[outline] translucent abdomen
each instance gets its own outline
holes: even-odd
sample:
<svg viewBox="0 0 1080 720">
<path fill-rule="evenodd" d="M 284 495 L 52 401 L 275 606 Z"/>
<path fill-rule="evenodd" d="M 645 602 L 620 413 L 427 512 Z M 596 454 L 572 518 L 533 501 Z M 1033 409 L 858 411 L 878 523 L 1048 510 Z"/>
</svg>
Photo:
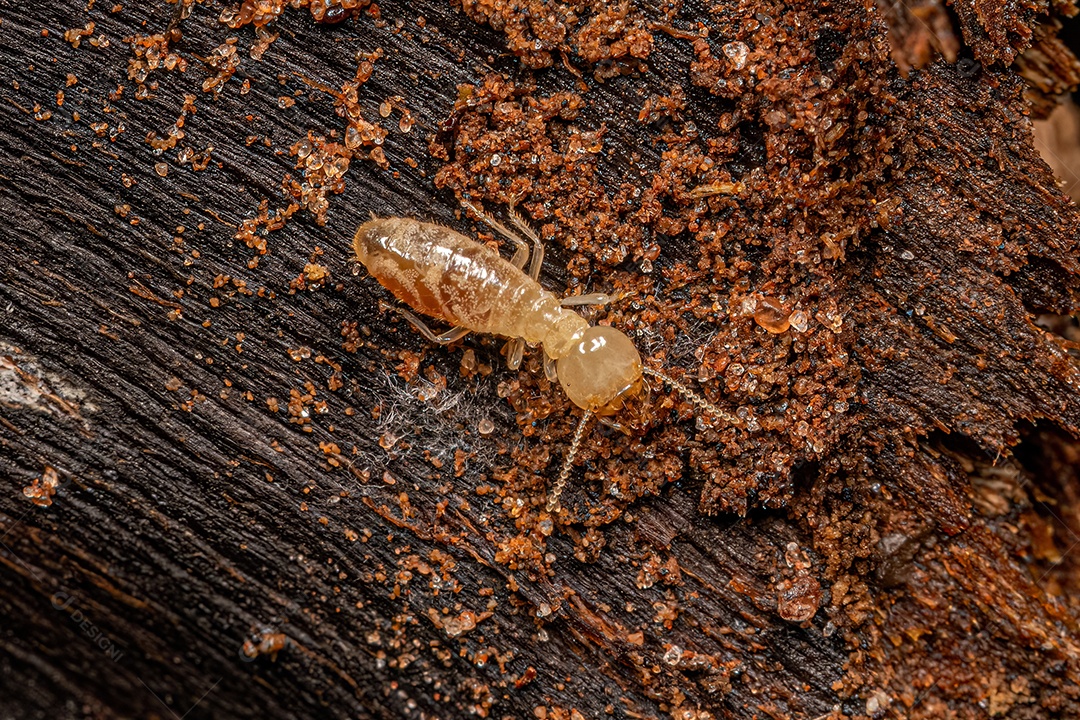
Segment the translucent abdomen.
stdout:
<svg viewBox="0 0 1080 720">
<path fill-rule="evenodd" d="M 570 336 L 582 333 L 588 325 L 578 314 L 562 309 L 557 298 L 493 250 L 448 228 L 407 218 L 382 218 L 361 225 L 354 238 L 354 248 L 358 259 L 378 281 L 400 300 L 416 311 L 473 331 L 543 343 L 552 357 L 559 357 L 572 340 Z"/>
</svg>

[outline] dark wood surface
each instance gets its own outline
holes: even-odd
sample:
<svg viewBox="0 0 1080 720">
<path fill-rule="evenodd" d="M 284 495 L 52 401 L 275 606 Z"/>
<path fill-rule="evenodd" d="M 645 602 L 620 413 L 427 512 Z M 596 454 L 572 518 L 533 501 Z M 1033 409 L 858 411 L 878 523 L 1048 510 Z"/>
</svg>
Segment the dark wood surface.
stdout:
<svg viewBox="0 0 1080 720">
<path fill-rule="evenodd" d="M 1061 332 L 1078 304 L 1080 216 L 1034 150 L 1021 81 L 1005 66 L 940 63 L 901 79 L 889 59 L 884 23 L 862 4 L 629 7 L 623 24 L 594 7 L 530 4 L 531 20 L 510 6 L 385 3 L 327 25 L 294 8 L 266 27 L 280 34 L 258 62 L 248 55 L 257 31 L 220 23 L 221 5 L 102 5 L 0 4 L 0 718 L 929 717 L 1070 717 L 1080 713 L 1077 641 L 1079 371 Z M 578 415 L 529 361 L 519 374 L 505 369 L 496 339 L 471 337 L 449 349 L 432 347 L 378 302 L 390 297 L 350 261 L 351 231 L 372 214 L 424 217 L 475 231 L 456 211 L 461 192 L 497 211 L 516 198 L 549 243 L 543 283 L 556 291 L 621 290 L 628 296 L 594 316 L 629 330 L 651 365 L 667 368 L 749 423 L 718 427 L 657 386 L 631 434 L 592 430 L 558 517 L 542 510 Z M 387 130 L 382 159 L 358 147 L 321 220 L 305 206 L 265 236 L 265 255 L 237 235 L 242 223 L 289 207 L 288 177 L 304 182 L 290 149 L 307 136 L 344 140 L 334 95 L 378 49 L 356 105 Z M 774 295 L 807 312 L 808 329 L 772 335 L 756 323 L 743 300 Z M 139 36 L 166 32 L 186 68 L 129 78 Z M 217 93 L 203 91 L 215 49 L 236 36 L 239 66 Z M 192 94 L 179 144 L 157 155 L 147 133 L 167 136 Z M 592 37 L 604 27 L 615 40 L 651 35 L 647 52 Z M 695 200 L 694 187 L 730 180 L 744 186 Z M 58 488 L 46 506 L 31 495 L 54 471 Z M 310 263 L 330 271 L 324 284 L 299 281 Z M 203 171 L 177 155 L 212 147 Z M 992 33 L 979 41 L 984 63 L 995 59 Z M 96 24 L 75 48 L 64 31 Z M 492 373 L 465 372 L 472 356 Z"/>
</svg>

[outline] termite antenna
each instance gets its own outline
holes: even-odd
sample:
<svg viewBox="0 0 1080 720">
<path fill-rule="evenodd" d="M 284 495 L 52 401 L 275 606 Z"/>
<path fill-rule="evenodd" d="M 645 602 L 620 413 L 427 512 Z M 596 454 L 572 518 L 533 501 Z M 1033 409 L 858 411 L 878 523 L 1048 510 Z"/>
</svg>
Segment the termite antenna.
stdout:
<svg viewBox="0 0 1080 720">
<path fill-rule="evenodd" d="M 461 198 L 461 205 L 470 210 L 482 221 L 497 232 L 508 238 L 514 238 L 517 236 L 504 225 L 488 213 L 480 206 L 467 198 Z M 515 211 L 511 210 L 512 214 Z"/>
<path fill-rule="evenodd" d="M 707 413 L 718 419 L 733 425 L 742 426 L 744 422 L 734 415 L 712 403 L 680 382 L 662 372 L 643 365 L 642 370 L 643 374 L 653 377 L 671 386 L 688 400 Z"/>
<path fill-rule="evenodd" d="M 568 480 L 571 469 L 572 463 L 580 446 L 584 431 L 593 414 L 590 410 L 585 410 L 581 419 L 576 429 L 569 449 L 565 458 L 559 475 L 552 487 L 546 505 L 546 510 L 550 513 L 556 512 L 560 508 L 559 498 Z"/>
</svg>

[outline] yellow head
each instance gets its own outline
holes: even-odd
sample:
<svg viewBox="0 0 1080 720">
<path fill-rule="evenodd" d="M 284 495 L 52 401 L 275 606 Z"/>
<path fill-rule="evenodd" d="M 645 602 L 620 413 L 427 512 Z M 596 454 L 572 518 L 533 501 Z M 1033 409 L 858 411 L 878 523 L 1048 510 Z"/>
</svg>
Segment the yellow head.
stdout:
<svg viewBox="0 0 1080 720">
<path fill-rule="evenodd" d="M 642 389 L 642 365 L 640 355 L 629 338 L 618 330 L 605 326 L 592 326 L 587 329 L 568 354 L 557 360 L 557 373 L 560 384 L 572 402 L 581 408 L 600 415 L 613 415 L 620 409 L 627 398 L 638 395 Z"/>
</svg>

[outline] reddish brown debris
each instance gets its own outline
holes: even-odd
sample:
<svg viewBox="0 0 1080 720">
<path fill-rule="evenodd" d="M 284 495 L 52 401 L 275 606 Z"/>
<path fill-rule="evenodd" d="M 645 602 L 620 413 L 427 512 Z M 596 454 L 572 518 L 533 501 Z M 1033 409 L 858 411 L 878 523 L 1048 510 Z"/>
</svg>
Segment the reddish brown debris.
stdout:
<svg viewBox="0 0 1080 720">
<path fill-rule="evenodd" d="M 56 494 L 59 483 L 59 477 L 55 469 L 51 467 L 46 467 L 40 478 L 35 478 L 29 486 L 23 488 L 23 495 L 30 499 L 31 502 L 40 507 L 47 507 L 53 504 L 52 498 Z"/>
<path fill-rule="evenodd" d="M 340 22 L 370 6 L 369 14 L 378 17 L 378 6 L 367 0 L 244 0 L 240 4 L 227 7 L 220 15 L 220 21 L 235 29 L 252 23 L 256 28 L 260 28 L 276 20 L 288 6 L 295 7 L 307 7 L 313 19 L 318 22 L 333 23 Z"/>
<path fill-rule="evenodd" d="M 284 633 L 276 632 L 267 628 L 253 630 L 249 638 L 244 641 L 241 651 L 244 658 L 253 660 L 262 655 L 269 655 L 272 660 L 276 660 L 279 653 L 288 646 L 289 639 Z"/>
</svg>

